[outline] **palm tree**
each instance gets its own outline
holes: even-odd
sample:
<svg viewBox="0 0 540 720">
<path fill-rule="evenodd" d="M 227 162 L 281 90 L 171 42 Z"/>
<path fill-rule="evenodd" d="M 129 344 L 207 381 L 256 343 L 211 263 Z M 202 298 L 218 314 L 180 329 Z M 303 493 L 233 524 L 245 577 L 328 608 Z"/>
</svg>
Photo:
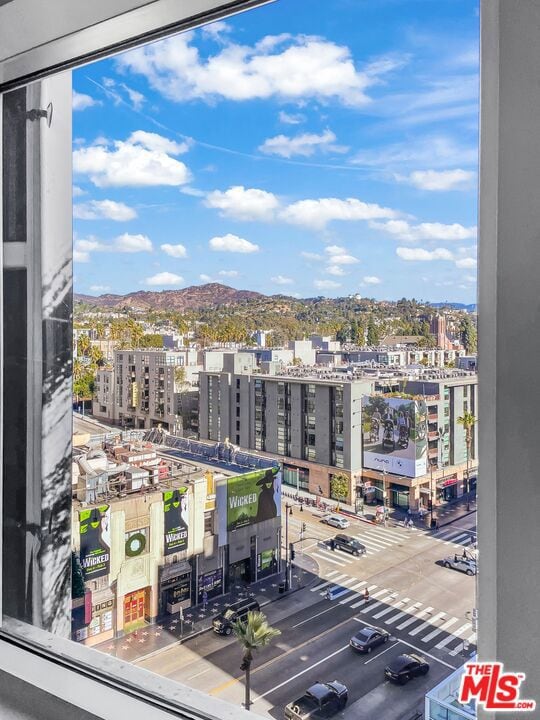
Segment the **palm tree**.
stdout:
<svg viewBox="0 0 540 720">
<path fill-rule="evenodd" d="M 253 652 L 268 645 L 273 639 L 281 634 L 280 630 L 274 628 L 269 625 L 265 615 L 259 611 L 249 611 L 247 615 L 246 621 L 238 620 L 233 624 L 233 632 L 236 638 L 243 649 L 243 659 L 240 669 L 245 671 L 245 699 L 244 706 L 248 711 L 251 705 L 250 694 L 250 672 L 253 659 Z"/>
<path fill-rule="evenodd" d="M 472 432 L 473 428 L 476 423 L 476 418 L 471 412 L 467 411 L 457 419 L 458 424 L 462 425 L 465 431 L 465 435 L 467 455 L 467 467 L 466 471 L 467 475 L 466 487 L 467 499 L 467 505 L 469 510 L 469 500 L 468 496 L 469 490 L 469 469 L 471 452 L 472 442 Z"/>
</svg>

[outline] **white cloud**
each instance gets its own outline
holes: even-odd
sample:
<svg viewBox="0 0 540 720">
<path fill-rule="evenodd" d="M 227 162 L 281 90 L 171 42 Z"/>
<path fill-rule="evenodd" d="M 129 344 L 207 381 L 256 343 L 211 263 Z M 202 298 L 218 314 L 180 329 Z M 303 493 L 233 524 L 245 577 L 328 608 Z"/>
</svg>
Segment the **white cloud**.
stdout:
<svg viewBox="0 0 540 720">
<path fill-rule="evenodd" d="M 183 186 L 179 188 L 181 193 L 189 196 L 198 197 L 205 197 L 207 193 L 204 191 L 188 186 Z"/>
<path fill-rule="evenodd" d="M 316 261 L 320 261 L 324 258 L 319 254 L 311 252 L 305 251 L 301 251 L 301 256 L 308 260 Z"/>
<path fill-rule="evenodd" d="M 367 285 L 377 285 L 381 283 L 382 282 L 380 278 L 376 276 L 364 276 L 363 279 L 363 283 Z"/>
<path fill-rule="evenodd" d="M 78 186 L 74 185 L 72 189 L 72 196 L 73 198 L 82 196 L 88 193 L 84 190 Z"/>
<path fill-rule="evenodd" d="M 341 265 L 329 265 L 327 268 L 327 273 L 334 276 L 339 276 L 341 277 L 347 275 L 346 271 L 345 271 Z"/>
<path fill-rule="evenodd" d="M 73 153 L 73 168 L 75 173 L 87 175 L 97 187 L 118 186 L 178 186 L 186 184 L 191 180 L 191 174 L 186 165 L 172 156 L 186 152 L 188 148 L 187 142 L 180 144 L 156 134 L 143 131 L 136 131 L 125 141 L 116 141 L 110 142 L 99 139 L 89 146 L 77 148 Z"/>
<path fill-rule="evenodd" d="M 396 179 L 401 182 L 405 182 L 423 190 L 434 191 L 467 190 L 474 187 L 475 172 L 457 168 L 452 170 L 446 170 L 438 171 L 434 170 L 414 171 L 408 176 L 395 175 Z"/>
<path fill-rule="evenodd" d="M 260 249 L 259 246 L 235 235 L 230 233 L 223 236 L 214 237 L 209 241 L 209 245 L 212 251 L 239 253 L 246 254 L 257 252 Z"/>
<path fill-rule="evenodd" d="M 98 240 L 92 237 L 91 237 L 87 239 L 77 239 L 75 242 L 75 250 L 84 252 L 103 251 L 107 251 L 110 247 L 102 243 Z"/>
<path fill-rule="evenodd" d="M 396 253 L 402 260 L 409 261 L 425 261 L 448 260 L 454 260 L 453 256 L 451 252 L 444 248 L 437 248 L 431 251 L 420 248 L 413 248 L 399 247 L 396 249 Z"/>
<path fill-rule="evenodd" d="M 239 272 L 236 270 L 220 270 L 217 274 L 223 277 L 234 278 L 235 278 L 239 276 Z"/>
<path fill-rule="evenodd" d="M 293 279 L 282 275 L 272 276 L 271 280 L 274 284 L 281 285 L 289 285 L 294 283 Z"/>
<path fill-rule="evenodd" d="M 80 204 L 75 204 L 73 208 L 73 217 L 82 220 L 108 219 L 116 221 L 128 221 L 137 217 L 137 212 L 132 208 L 123 203 L 105 199 L 101 201 L 95 200 Z"/>
<path fill-rule="evenodd" d="M 392 172 L 402 172 L 406 170 L 414 170 L 419 167 L 427 167 L 446 170 L 452 168 L 467 166 L 476 166 L 478 159 L 477 145 L 463 145 L 448 137 L 439 135 L 435 136 L 422 136 L 403 142 L 375 148 L 361 152 L 355 156 L 351 163 L 365 166 L 382 168 Z"/>
<path fill-rule="evenodd" d="M 121 86 L 126 92 L 128 96 L 132 106 L 136 110 L 140 110 L 146 99 L 144 95 L 138 91 L 128 86 L 124 83 L 122 83 Z"/>
<path fill-rule="evenodd" d="M 259 189 L 240 186 L 233 186 L 223 192 L 216 190 L 208 194 L 205 203 L 207 207 L 218 209 L 223 216 L 245 221 L 255 220 L 262 221 L 268 221 L 272 220 L 279 205 L 277 197 L 272 193 Z"/>
<path fill-rule="evenodd" d="M 348 148 L 335 143 L 336 139 L 335 135 L 331 130 L 327 129 L 322 134 L 306 133 L 293 137 L 289 137 L 282 134 L 266 140 L 258 149 L 265 154 L 274 155 L 286 158 L 290 158 L 295 156 L 310 157 L 317 151 L 342 153 L 347 152 Z"/>
<path fill-rule="evenodd" d="M 347 253 L 346 249 L 340 246 L 332 245 L 325 248 L 325 252 L 330 256 L 329 261 L 332 265 L 347 265 L 359 263 L 359 259 Z"/>
<path fill-rule="evenodd" d="M 456 266 L 459 268 L 468 269 L 477 268 L 477 259 L 473 257 L 467 257 L 456 260 Z"/>
<path fill-rule="evenodd" d="M 300 124 L 306 120 L 306 116 L 300 113 L 295 113 L 295 114 L 284 112 L 286 111 L 280 111 L 279 116 L 279 121 L 284 124 L 293 125 Z"/>
<path fill-rule="evenodd" d="M 174 245 L 166 243 L 161 245 L 161 250 L 171 257 L 178 258 L 183 258 L 187 257 L 187 251 L 184 245 L 180 244 Z"/>
<path fill-rule="evenodd" d="M 478 230 L 475 226 L 467 227 L 457 223 L 450 224 L 434 223 L 421 223 L 417 225 L 412 225 L 408 222 L 403 220 L 391 220 L 385 223 L 375 222 L 371 222 L 371 227 L 387 232 L 394 236 L 401 241 L 416 242 L 421 241 L 457 241 L 475 238 Z"/>
<path fill-rule="evenodd" d="M 161 272 L 147 278 L 143 281 L 145 285 L 156 286 L 173 286 L 182 284 L 184 281 L 182 277 L 176 274 L 168 272 Z"/>
<path fill-rule="evenodd" d="M 215 41 L 219 40 L 223 34 L 227 34 L 231 32 L 232 28 L 227 22 L 223 21 L 216 21 L 202 27 L 201 30 L 202 35 Z"/>
<path fill-rule="evenodd" d="M 199 278 L 202 282 L 209 283 L 213 282 L 213 280 L 210 275 L 205 274 L 201 274 L 200 273 Z"/>
<path fill-rule="evenodd" d="M 88 252 L 83 251 L 75 249 L 73 251 L 73 261 L 79 263 L 86 263 L 90 261 L 90 256 Z"/>
<path fill-rule="evenodd" d="M 348 221 L 371 220 L 397 217 L 398 213 L 392 209 L 383 207 L 373 203 L 366 203 L 355 198 L 342 199 L 334 198 L 323 198 L 315 200 L 311 199 L 298 201 L 290 205 L 282 211 L 281 218 L 287 222 L 316 229 L 323 229 L 330 222 L 335 220 Z"/>
<path fill-rule="evenodd" d="M 99 285 L 91 285 L 89 289 L 93 292 L 106 292 L 110 291 L 111 288 L 109 286 Z"/>
<path fill-rule="evenodd" d="M 131 235 L 133 234 L 124 233 L 123 235 L 119 236 L 115 239 L 113 249 L 118 252 L 128 253 L 149 252 L 153 249 L 151 241 L 147 236 L 141 234 Z"/>
<path fill-rule="evenodd" d="M 330 280 L 314 280 L 314 286 L 318 289 L 335 289 L 341 287 L 340 283 Z"/>
<path fill-rule="evenodd" d="M 72 100 L 72 107 L 73 111 L 79 111 L 96 105 L 100 105 L 101 103 L 90 96 L 90 95 L 79 93 L 73 89 Z"/>
<path fill-rule="evenodd" d="M 395 61 L 372 63 L 363 70 L 357 69 L 349 48 L 314 36 L 284 34 L 276 36 L 267 36 L 252 47 L 229 42 L 215 54 L 205 58 L 201 57 L 197 48 L 192 43 L 193 33 L 185 33 L 120 55 L 117 62 L 121 69 L 144 75 L 152 88 L 171 100 L 184 102 L 197 98 L 209 101 L 221 98 L 240 101 L 257 98 L 261 99 L 276 98 L 283 101 L 310 99 L 322 101 L 332 98 L 347 106 L 359 107 L 369 103 L 368 88 L 380 82 L 380 76 L 402 63 Z"/>
</svg>

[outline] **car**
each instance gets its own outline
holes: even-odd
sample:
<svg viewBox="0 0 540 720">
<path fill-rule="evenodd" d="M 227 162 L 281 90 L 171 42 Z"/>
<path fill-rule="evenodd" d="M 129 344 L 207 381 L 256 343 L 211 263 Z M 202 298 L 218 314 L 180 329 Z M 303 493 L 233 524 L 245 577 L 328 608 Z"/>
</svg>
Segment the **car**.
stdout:
<svg viewBox="0 0 540 720">
<path fill-rule="evenodd" d="M 350 640 L 350 647 L 358 652 L 367 653 L 371 653 L 372 649 L 382 644 L 387 643 L 390 637 L 390 633 L 378 627 L 367 626 L 354 635 Z"/>
<path fill-rule="evenodd" d="M 348 528 L 350 524 L 349 520 L 338 515 L 330 515 L 323 518 L 322 522 L 329 525 L 340 529 L 344 529 Z"/>
<path fill-rule="evenodd" d="M 233 625 L 236 621 L 241 620 L 245 621 L 249 611 L 259 611 L 260 607 L 258 601 L 251 599 L 245 599 L 232 604 L 221 613 L 214 618 L 212 622 L 212 628 L 217 634 L 226 635 L 230 635 L 233 629 Z"/>
<path fill-rule="evenodd" d="M 342 683 L 335 680 L 326 683 L 318 682 L 310 687 L 303 696 L 290 703 L 285 707 L 284 716 L 287 720 L 307 720 L 332 717 L 342 710 L 346 706 L 348 699 L 348 688 Z"/>
<path fill-rule="evenodd" d="M 389 680 L 404 685 L 414 677 L 420 676 L 424 676 L 429 672 L 430 666 L 422 656 L 410 653 L 412 654 L 402 654 L 390 662 L 390 663 L 385 669 L 385 677 Z"/>
<path fill-rule="evenodd" d="M 463 555 L 455 555 L 446 557 L 443 561 L 444 567 L 454 569 L 465 573 L 470 576 L 477 574 L 477 564 L 475 558 L 471 557 L 464 553 Z"/>
<path fill-rule="evenodd" d="M 334 549 L 338 549 L 347 552 L 356 556 L 364 555 L 368 552 L 365 546 L 353 537 L 343 534 L 337 534 L 330 542 L 330 546 Z"/>
</svg>

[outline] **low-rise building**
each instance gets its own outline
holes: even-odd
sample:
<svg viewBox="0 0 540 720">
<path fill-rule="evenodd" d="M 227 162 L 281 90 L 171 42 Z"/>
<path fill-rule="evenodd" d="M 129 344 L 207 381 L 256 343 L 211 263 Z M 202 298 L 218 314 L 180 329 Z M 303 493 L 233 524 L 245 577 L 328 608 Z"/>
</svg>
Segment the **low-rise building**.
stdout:
<svg viewBox="0 0 540 720">
<path fill-rule="evenodd" d="M 119 444 L 107 439 L 100 448 L 79 453 L 74 459 L 78 470 L 72 510 L 72 547 L 82 570 L 88 615 L 82 622 L 79 613 L 73 627 L 73 639 L 92 645 L 120 636 L 161 619 L 170 619 L 172 615 L 227 592 L 233 584 L 253 582 L 280 571 L 281 521 L 281 475 L 278 463 L 243 454 L 241 467 L 231 462 L 229 472 L 221 470 L 230 448 L 191 441 L 160 434 L 165 445 L 157 447 L 142 441 Z M 157 460 L 156 472 L 123 462 L 127 460 L 144 462 L 142 455 L 153 455 L 145 461 Z M 182 454 L 202 459 L 197 465 L 182 461 Z M 221 461 L 219 471 L 211 466 L 211 458 Z"/>
</svg>

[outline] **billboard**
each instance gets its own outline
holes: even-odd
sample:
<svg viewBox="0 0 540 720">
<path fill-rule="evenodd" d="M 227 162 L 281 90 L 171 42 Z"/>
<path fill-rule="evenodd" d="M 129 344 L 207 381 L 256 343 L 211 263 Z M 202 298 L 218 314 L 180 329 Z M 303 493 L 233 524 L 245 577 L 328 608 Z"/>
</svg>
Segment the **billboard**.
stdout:
<svg viewBox="0 0 540 720">
<path fill-rule="evenodd" d="M 408 477 L 417 477 L 427 473 L 427 408 L 424 400 L 395 397 L 373 396 L 365 395 L 362 399 L 363 467 Z"/>
<path fill-rule="evenodd" d="M 281 473 L 279 467 L 273 467 L 247 473 L 243 475 L 227 479 L 227 532 L 255 523 L 259 523 L 280 516 L 281 512 Z"/>
<path fill-rule="evenodd" d="M 164 555 L 169 555 L 181 551 L 186 550 L 188 545 L 188 504 L 187 487 L 182 487 L 169 491 L 163 492 L 164 512 Z"/>
<path fill-rule="evenodd" d="M 110 505 L 103 505 L 98 507 L 79 511 L 80 555 L 80 561 L 85 581 L 93 579 L 109 574 L 110 570 Z"/>
</svg>

